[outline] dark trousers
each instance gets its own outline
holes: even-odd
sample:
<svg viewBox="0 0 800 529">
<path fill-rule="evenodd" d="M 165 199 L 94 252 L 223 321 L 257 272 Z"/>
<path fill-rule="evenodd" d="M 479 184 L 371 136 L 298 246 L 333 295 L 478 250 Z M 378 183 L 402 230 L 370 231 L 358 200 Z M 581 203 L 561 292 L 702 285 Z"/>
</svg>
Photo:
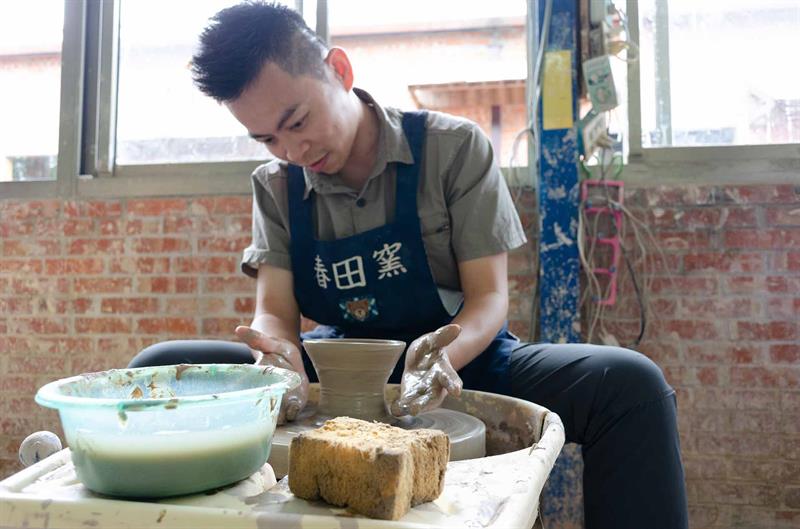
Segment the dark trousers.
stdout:
<svg viewBox="0 0 800 529">
<path fill-rule="evenodd" d="M 581 344 L 522 344 L 513 351 L 511 361 L 512 395 L 536 403 L 556 412 L 563 420 L 567 441 L 581 444 L 584 463 L 584 513 L 586 529 L 684 529 L 688 527 L 687 505 L 676 418 L 677 410 L 674 390 L 667 384 L 660 369 L 644 355 L 622 348 Z M 197 340 L 164 342 L 146 348 L 130 362 L 129 367 L 191 363 L 251 363 L 253 359 L 248 347 L 241 343 Z M 304 354 L 309 379 L 316 380 L 313 369 Z"/>
<path fill-rule="evenodd" d="M 678 434 L 675 392 L 666 382 L 660 369 L 644 355 L 624 348 L 581 344 L 521 344 L 512 354 L 511 367 L 513 396 L 537 403 L 557 413 L 564 423 L 566 440 L 582 445 L 585 528 L 590 529 L 683 529 L 688 527 L 687 503 Z"/>
</svg>

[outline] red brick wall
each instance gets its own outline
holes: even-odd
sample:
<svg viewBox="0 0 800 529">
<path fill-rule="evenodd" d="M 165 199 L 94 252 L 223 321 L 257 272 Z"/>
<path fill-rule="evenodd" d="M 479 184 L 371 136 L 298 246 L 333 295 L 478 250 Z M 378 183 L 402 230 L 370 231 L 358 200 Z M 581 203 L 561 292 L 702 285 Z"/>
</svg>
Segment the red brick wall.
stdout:
<svg viewBox="0 0 800 529">
<path fill-rule="evenodd" d="M 682 447 L 687 476 L 692 527 L 800 527 L 800 186 L 779 186 L 689 187 L 635 191 L 627 200 L 655 232 L 674 273 L 658 279 L 652 288 L 657 311 L 641 350 L 661 364 L 667 377 L 678 391 Z M 633 304 L 623 302 L 620 313 Z M 630 287 L 624 298 L 630 300 Z"/>
<path fill-rule="evenodd" d="M 693 527 L 796 527 L 800 526 L 800 188 L 782 186 L 689 186 L 634 189 L 627 194 L 626 203 L 647 223 L 664 249 L 671 270 L 659 269 L 650 294 L 654 309 L 641 350 L 661 365 L 679 396 L 681 434 Z M 253 308 L 253 282 L 238 272 L 239 251 L 249 242 L 250 198 L 245 196 L 80 201 L 0 200 L 0 477 L 18 470 L 15 451 L 24 436 L 38 429 L 57 430 L 57 416 L 32 402 L 36 389 L 46 382 L 72 374 L 122 366 L 142 347 L 163 339 L 207 337 L 230 338 L 234 325 L 249 321 Z M 528 249 L 510 255 L 512 329 L 524 336 L 528 335 L 534 277 L 532 253 Z M 620 304 L 608 314 L 609 327 L 618 337 L 636 336 L 637 324 L 630 283 L 622 276 Z M 535 223 L 532 194 L 521 194 L 519 204 L 525 224 Z"/>
</svg>

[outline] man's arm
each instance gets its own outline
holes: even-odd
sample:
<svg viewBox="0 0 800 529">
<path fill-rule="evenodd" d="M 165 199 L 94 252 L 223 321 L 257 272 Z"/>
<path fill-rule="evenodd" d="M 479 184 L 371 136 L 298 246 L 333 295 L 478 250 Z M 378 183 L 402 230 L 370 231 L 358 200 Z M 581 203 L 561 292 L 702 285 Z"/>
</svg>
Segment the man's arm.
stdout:
<svg viewBox="0 0 800 529">
<path fill-rule="evenodd" d="M 300 351 L 299 330 L 300 315 L 293 293 L 291 272 L 271 265 L 261 264 L 258 270 L 256 312 L 251 326 L 238 326 L 235 330 L 235 334 L 250 347 L 258 364 L 267 365 L 293 370 L 300 375 L 300 386 L 290 388 L 282 400 L 278 419 L 278 424 L 294 420 L 306 405 L 308 394 L 308 378 L 304 368 Z"/>
<path fill-rule="evenodd" d="M 281 338 L 294 344 L 300 351 L 300 312 L 294 296 L 293 287 L 293 275 L 291 271 L 267 264 L 261 264 L 258 269 L 255 316 L 250 326 L 270 337 Z M 301 356 L 293 353 L 289 359 L 295 370 L 305 379 L 306 375 Z"/>
<path fill-rule="evenodd" d="M 464 305 L 452 323 L 420 337 L 409 345 L 399 397 L 391 404 L 391 411 L 395 416 L 412 415 L 440 406 L 447 394 L 459 395 L 463 384 L 456 372 L 480 354 L 494 338 L 505 320 L 508 307 L 507 280 L 507 254 L 503 252 L 495 255 L 473 259 L 458 264 L 464 296 Z"/>
<path fill-rule="evenodd" d="M 459 324 L 462 329 L 458 336 L 445 350 L 454 370 L 460 370 L 488 347 L 507 318 L 508 302 L 507 253 L 503 252 L 498 254 L 465 261 L 458 264 L 462 290 L 464 295 L 464 304 L 458 315 L 454 318 L 453 323 Z"/>
</svg>

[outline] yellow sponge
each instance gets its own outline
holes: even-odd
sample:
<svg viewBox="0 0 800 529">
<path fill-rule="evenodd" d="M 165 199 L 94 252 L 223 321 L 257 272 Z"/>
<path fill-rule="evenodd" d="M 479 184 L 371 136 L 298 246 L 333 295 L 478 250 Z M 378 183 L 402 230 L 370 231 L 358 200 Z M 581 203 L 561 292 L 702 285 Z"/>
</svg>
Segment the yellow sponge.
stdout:
<svg viewBox="0 0 800 529">
<path fill-rule="evenodd" d="M 442 431 L 428 429 L 406 430 L 381 423 L 373 423 L 347 417 L 338 417 L 324 423 L 320 428 L 299 434 L 290 443 L 288 480 L 290 489 L 296 496 L 310 500 L 322 499 L 327 502 L 373 518 L 397 520 L 403 516 L 412 506 L 436 499 L 443 490 L 446 467 L 449 460 L 449 439 Z"/>
</svg>

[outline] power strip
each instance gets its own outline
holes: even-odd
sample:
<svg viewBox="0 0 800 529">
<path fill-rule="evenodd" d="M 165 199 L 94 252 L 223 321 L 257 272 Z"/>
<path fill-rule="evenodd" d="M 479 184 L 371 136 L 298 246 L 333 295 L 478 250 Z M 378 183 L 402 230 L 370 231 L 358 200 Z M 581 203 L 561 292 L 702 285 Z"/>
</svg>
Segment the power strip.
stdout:
<svg viewBox="0 0 800 529">
<path fill-rule="evenodd" d="M 584 61 L 582 66 L 588 95 L 592 103 L 593 110 L 601 112 L 613 109 L 619 105 L 618 91 L 617 91 L 615 79 L 613 74 L 610 55 L 603 55 L 598 57 L 592 58 Z"/>
</svg>

